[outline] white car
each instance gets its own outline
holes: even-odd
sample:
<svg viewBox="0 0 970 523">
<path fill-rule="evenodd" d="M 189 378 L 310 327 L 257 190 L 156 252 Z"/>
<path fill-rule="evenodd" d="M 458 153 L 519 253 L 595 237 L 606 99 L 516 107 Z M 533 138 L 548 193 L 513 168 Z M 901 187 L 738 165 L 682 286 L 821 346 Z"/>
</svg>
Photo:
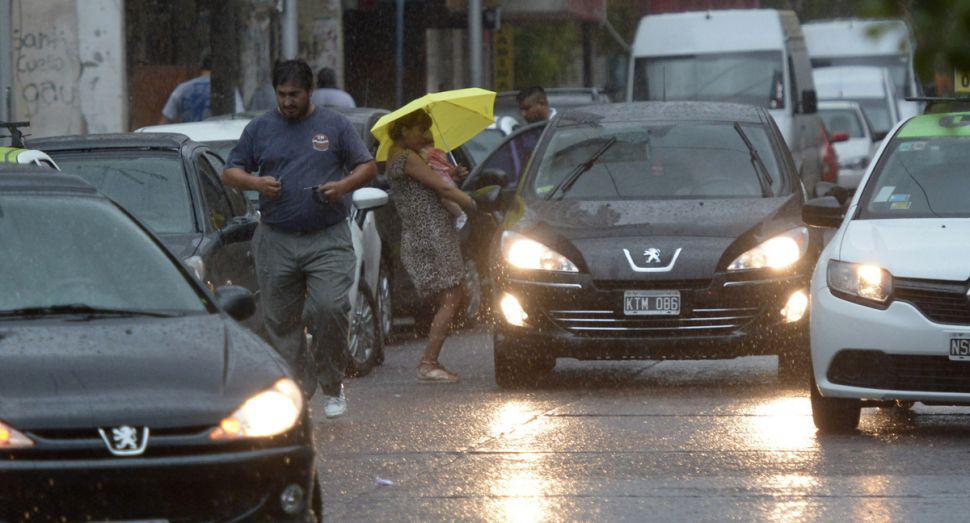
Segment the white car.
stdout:
<svg viewBox="0 0 970 523">
<path fill-rule="evenodd" d="M 910 406 L 915 401 L 948 404 L 970 404 L 970 197 L 970 112 L 921 115 L 896 126 L 880 148 L 858 190 L 845 209 L 831 196 L 810 201 L 803 209 L 803 220 L 810 225 L 838 227 L 820 257 L 811 283 L 811 357 L 813 369 L 811 399 L 814 422 L 820 431 L 850 431 L 859 425 L 861 407 L 891 405 Z"/>
<path fill-rule="evenodd" d="M 859 105 L 855 102 L 847 101 L 819 101 L 818 112 L 830 134 L 839 159 L 839 167 L 837 184 L 842 187 L 853 190 L 857 188 L 880 142 L 874 139 L 870 125 Z"/>
<path fill-rule="evenodd" d="M 381 239 L 376 227 L 375 214 L 371 211 L 387 203 L 389 197 L 384 190 L 373 188 L 362 188 L 353 193 L 351 210 L 348 219 L 356 257 L 355 281 L 351 291 L 351 318 L 349 348 L 351 359 L 350 372 L 354 375 L 364 375 L 383 361 L 383 347 L 390 321 L 385 322 L 384 309 L 391 306 L 382 299 L 386 293 L 382 292 L 381 265 Z M 163 132 L 184 134 L 194 141 L 209 145 L 211 149 L 226 157 L 251 119 L 247 116 L 229 119 L 208 120 L 199 122 L 151 126 L 139 129 L 135 132 Z"/>
</svg>

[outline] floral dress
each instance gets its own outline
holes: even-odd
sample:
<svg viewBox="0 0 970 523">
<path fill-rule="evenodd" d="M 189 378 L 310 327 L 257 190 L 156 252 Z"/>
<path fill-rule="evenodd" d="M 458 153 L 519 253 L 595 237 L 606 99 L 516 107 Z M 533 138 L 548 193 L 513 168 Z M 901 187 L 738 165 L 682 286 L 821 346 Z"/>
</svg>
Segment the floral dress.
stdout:
<svg viewBox="0 0 970 523">
<path fill-rule="evenodd" d="M 409 154 L 415 154 L 409 151 L 395 157 L 389 162 L 388 177 L 397 211 L 402 221 L 401 260 L 419 293 L 428 296 L 460 284 L 463 279 L 463 265 L 457 232 L 454 226 L 454 217 L 445 208 L 436 192 L 405 173 L 405 167 Z"/>
</svg>

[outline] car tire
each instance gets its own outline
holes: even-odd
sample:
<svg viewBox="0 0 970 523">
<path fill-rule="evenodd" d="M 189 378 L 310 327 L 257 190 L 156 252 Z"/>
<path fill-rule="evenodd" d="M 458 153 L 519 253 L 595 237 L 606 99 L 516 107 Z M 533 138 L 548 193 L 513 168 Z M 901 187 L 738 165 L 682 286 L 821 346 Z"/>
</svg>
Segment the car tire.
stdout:
<svg viewBox="0 0 970 523">
<path fill-rule="evenodd" d="M 861 401 L 857 399 L 839 398 L 827 398 L 820 395 L 813 373 L 810 379 L 810 397 L 813 421 L 819 432 L 824 433 L 851 433 L 857 429 L 861 414 Z"/>
<path fill-rule="evenodd" d="M 378 277 L 377 302 L 380 320 L 382 337 L 385 344 L 389 342 L 393 329 L 393 304 L 392 285 L 390 271 L 386 264 L 382 263 L 380 268 Z"/>
<path fill-rule="evenodd" d="M 360 377 L 366 375 L 383 360 L 383 339 L 377 303 L 373 295 L 361 281 L 358 290 L 357 308 L 352 312 L 348 345 L 348 363 L 347 376 Z"/>
<path fill-rule="evenodd" d="M 796 383 L 803 384 L 808 382 L 809 375 L 811 372 L 811 360 L 810 343 L 808 333 L 797 333 L 793 339 L 787 342 L 778 355 L 778 374 L 779 380 L 785 383 Z"/>
<path fill-rule="evenodd" d="M 495 380 L 500 388 L 507 389 L 535 387 L 547 375 L 554 369 L 556 362 L 555 357 L 537 356 L 533 351 L 505 340 L 500 341 L 497 337 L 493 337 L 493 349 Z"/>
</svg>

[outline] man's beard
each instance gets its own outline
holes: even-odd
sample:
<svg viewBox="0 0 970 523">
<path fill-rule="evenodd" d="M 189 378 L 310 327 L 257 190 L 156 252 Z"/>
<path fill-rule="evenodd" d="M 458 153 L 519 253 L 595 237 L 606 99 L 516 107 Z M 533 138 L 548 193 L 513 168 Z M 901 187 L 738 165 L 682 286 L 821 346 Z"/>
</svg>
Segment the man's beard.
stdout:
<svg viewBox="0 0 970 523">
<path fill-rule="evenodd" d="M 299 107 L 297 114 L 291 116 L 280 107 L 278 107 L 279 112 L 287 119 L 293 121 L 298 121 L 303 119 L 309 114 L 310 104 L 311 103 L 307 103 L 300 111 Z"/>
</svg>

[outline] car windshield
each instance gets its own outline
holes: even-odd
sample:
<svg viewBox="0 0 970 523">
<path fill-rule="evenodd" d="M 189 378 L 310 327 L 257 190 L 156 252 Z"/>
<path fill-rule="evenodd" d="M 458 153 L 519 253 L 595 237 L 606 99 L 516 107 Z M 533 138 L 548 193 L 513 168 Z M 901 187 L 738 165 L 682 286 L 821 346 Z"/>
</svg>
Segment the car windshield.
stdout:
<svg viewBox="0 0 970 523">
<path fill-rule="evenodd" d="M 870 66 L 885 67 L 889 72 L 897 96 L 904 97 L 915 96 L 910 86 L 909 63 L 907 57 L 900 55 L 891 55 L 887 56 L 863 56 L 845 57 L 811 58 L 813 68 L 833 66 Z"/>
<path fill-rule="evenodd" d="M 896 122 L 893 121 L 888 104 L 888 101 L 884 98 L 860 98 L 851 100 L 858 103 L 872 126 L 874 132 L 888 133 Z"/>
<path fill-rule="evenodd" d="M 66 152 L 55 155 L 55 160 L 64 172 L 80 176 L 100 191 L 117 202 L 141 220 L 158 234 L 194 232 L 195 228 L 189 191 L 180 156 L 177 152 L 149 151 L 93 151 L 89 152 Z"/>
<path fill-rule="evenodd" d="M 950 217 L 970 218 L 970 176 L 967 169 L 970 164 L 970 138 L 947 138 L 896 140 L 890 147 L 886 159 L 878 165 L 863 195 L 860 219 L 884 219 Z"/>
<path fill-rule="evenodd" d="M 501 130 L 494 128 L 490 128 L 483 131 L 467 142 L 464 147 L 472 158 L 475 164 L 481 163 L 502 141 L 504 136 Z"/>
<path fill-rule="evenodd" d="M 744 140 L 733 123 L 682 122 L 678 123 L 620 123 L 563 127 L 555 130 L 530 185 L 532 191 L 536 196 L 545 198 L 600 150 L 606 151 L 567 189 L 560 187 L 558 197 L 576 200 L 758 198 L 764 195 L 755 161 Z M 765 129 L 761 125 L 743 124 L 741 128 L 756 150 L 766 169 L 771 193 L 776 194 L 782 185 L 778 162 Z M 615 143 L 607 145 L 615 136 Z"/>
<path fill-rule="evenodd" d="M 0 313 L 26 308 L 74 305 L 113 309 L 176 312 L 204 312 L 207 308 L 198 293 L 156 243 L 124 213 L 107 201 L 65 196 L 0 195 L 0 237 L 4 240 L 0 253 Z"/>
<path fill-rule="evenodd" d="M 851 138 L 865 138 L 864 130 L 858 114 L 855 110 L 846 108 L 847 109 L 819 109 L 818 112 L 830 134 L 845 133 Z"/>
<path fill-rule="evenodd" d="M 779 51 L 708 54 L 667 57 L 649 57 L 635 60 L 633 100 L 678 101 L 717 101 L 742 103 L 760 106 L 771 109 L 784 108 L 785 96 L 782 55 Z"/>
</svg>

